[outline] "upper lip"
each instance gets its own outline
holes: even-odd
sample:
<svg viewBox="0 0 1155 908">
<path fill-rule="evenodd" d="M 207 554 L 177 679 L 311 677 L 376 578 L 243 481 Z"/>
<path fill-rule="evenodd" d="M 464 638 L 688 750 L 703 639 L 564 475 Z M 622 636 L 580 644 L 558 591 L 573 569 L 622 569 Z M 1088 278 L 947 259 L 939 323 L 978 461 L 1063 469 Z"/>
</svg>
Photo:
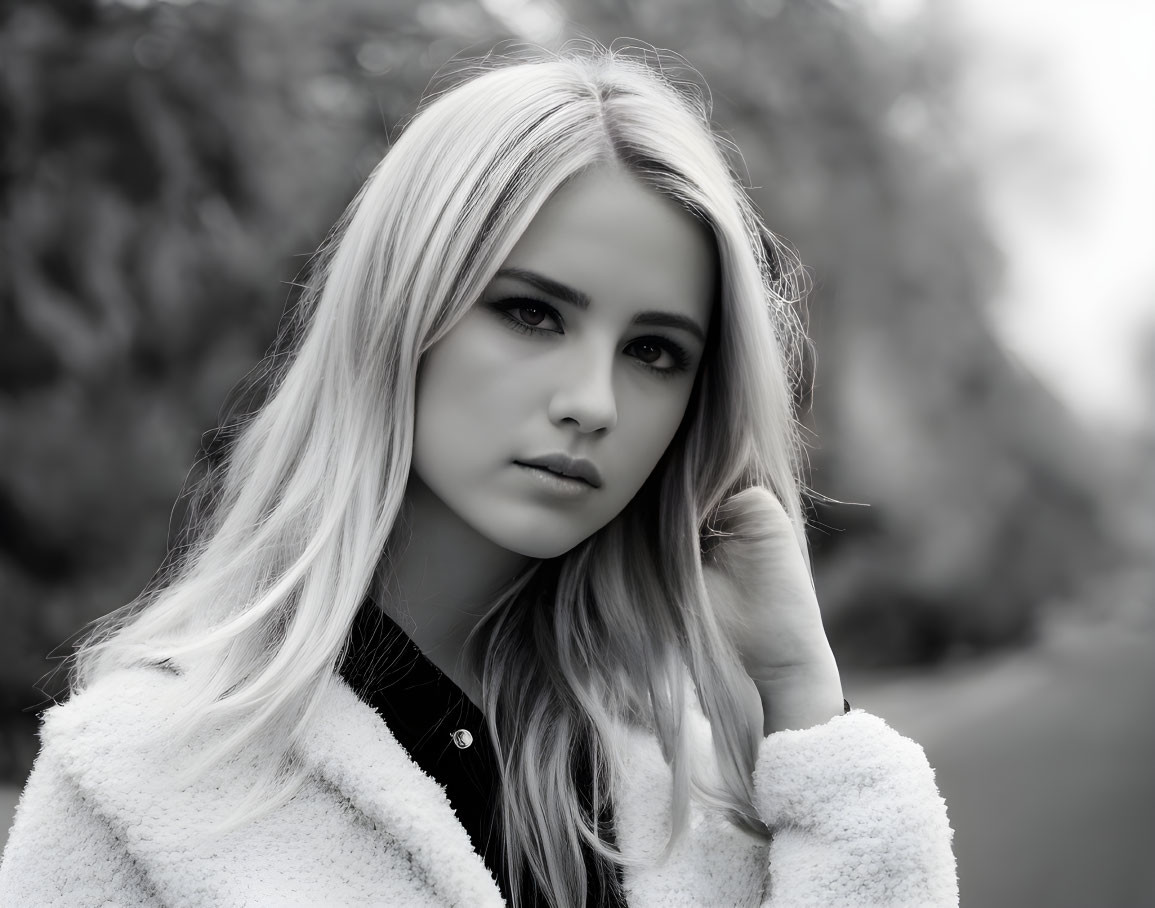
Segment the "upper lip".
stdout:
<svg viewBox="0 0 1155 908">
<path fill-rule="evenodd" d="M 562 453 L 552 453 L 539 457 L 519 460 L 516 462 L 524 465 L 543 468 L 560 475 L 583 480 L 595 488 L 601 487 L 603 481 L 600 473 L 596 466 L 589 460 L 571 457 Z"/>
</svg>

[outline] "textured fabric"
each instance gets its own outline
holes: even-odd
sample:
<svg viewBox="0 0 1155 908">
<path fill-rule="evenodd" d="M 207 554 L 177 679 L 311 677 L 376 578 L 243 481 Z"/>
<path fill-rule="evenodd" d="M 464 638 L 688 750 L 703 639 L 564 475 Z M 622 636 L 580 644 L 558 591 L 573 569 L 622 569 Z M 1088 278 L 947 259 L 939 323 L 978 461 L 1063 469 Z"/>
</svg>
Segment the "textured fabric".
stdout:
<svg viewBox="0 0 1155 908">
<path fill-rule="evenodd" d="M 451 806 L 508 901 L 511 888 L 506 871 L 500 823 L 500 780 L 496 755 L 483 714 L 454 683 L 427 658 L 401 627 L 369 600 L 361 608 L 351 628 L 349 645 L 339 673 L 353 691 L 379 714 L 416 765 L 443 787 Z M 600 874 L 597 860 L 588 847 L 584 848 L 589 905 L 613 908 L 622 904 L 613 875 Z M 546 904 L 532 873 L 527 871 L 521 875 L 522 900 L 531 904 Z M 589 804 L 591 784 L 586 760 L 577 767 L 579 790 Z M 605 837 L 612 846 L 612 807 L 605 805 L 599 816 L 600 826 L 611 833 Z M 472 742 L 463 748 L 454 743 L 454 733 L 468 732 Z"/>
<path fill-rule="evenodd" d="M 353 691 L 379 714 L 416 765 L 444 788 L 448 799 L 476 849 L 500 883 L 503 858 L 496 812 L 498 804 L 498 770 L 483 715 L 455 684 L 429 661 L 399 626 L 372 604 L 363 605 L 352 627 L 349 648 L 339 672 Z M 464 750 L 454 744 L 453 733 L 459 730 L 468 731 L 473 742 Z"/>
<path fill-rule="evenodd" d="M 166 716 L 179 675 L 144 667 L 111 674 L 44 715 L 41 752 L 22 796 L 0 868 L 0 905 L 234 906 L 247 905 L 457 905 L 479 908 L 502 905 L 501 893 L 439 786 L 416 766 L 377 714 L 336 677 L 310 720 L 297 755 L 309 771 L 307 783 L 290 801 L 241 829 L 207 841 L 203 835 L 250 791 L 256 768 L 271 757 L 258 743 L 191 786 L 177 784 L 181 760 L 147 734 Z M 946 814 L 922 750 L 874 717 L 855 710 L 814 729 L 773 734 L 763 742 L 755 776 L 758 808 L 776 832 L 771 847 L 747 836 L 714 811 L 694 805 L 690 827 L 663 862 L 670 810 L 670 774 L 654 739 L 641 731 L 623 732 L 624 763 L 613 793 L 618 840 L 631 861 L 623 873 L 630 906 L 727 905 L 777 906 L 958 905 L 957 885 Z M 695 747 L 709 753 L 709 728 L 699 715 L 694 721 Z"/>
</svg>

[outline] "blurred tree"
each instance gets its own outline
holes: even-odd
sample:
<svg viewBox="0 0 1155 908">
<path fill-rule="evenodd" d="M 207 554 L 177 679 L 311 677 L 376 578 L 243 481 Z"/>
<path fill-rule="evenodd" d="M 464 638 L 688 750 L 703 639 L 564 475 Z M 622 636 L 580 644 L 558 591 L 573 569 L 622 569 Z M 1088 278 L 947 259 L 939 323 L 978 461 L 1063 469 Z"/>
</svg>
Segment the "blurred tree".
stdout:
<svg viewBox="0 0 1155 908">
<path fill-rule="evenodd" d="M 76 632 L 80 625 L 134 598 L 164 556 L 172 503 L 193 460 L 201 433 L 217 424 L 222 401 L 271 344 L 292 289 L 285 281 L 299 271 L 386 146 L 388 132 L 423 91 L 431 72 L 476 35 L 431 3 L 416 12 L 406 0 L 343 3 L 263 2 L 120 5 L 90 0 L 8 3 L 0 14 L 0 118 L 6 137 L 0 185 L 0 320 L 0 587 L 14 631 L 0 644 L 0 711 L 30 730 L 30 687 L 49 667 L 43 655 Z M 30 763 L 31 735 L 17 731 L 0 751 L 0 777 L 15 775 Z M 490 17 L 473 8 L 470 28 L 493 41 L 504 36 Z M 46 683 L 49 696 L 61 693 L 63 678 Z"/>
<path fill-rule="evenodd" d="M 905 23 L 881 23 L 873 6 L 813 0 L 572 0 L 562 7 L 548 0 L 254 0 L 119 4 L 97 0 L 14 0 L 0 10 L 0 125 L 5 135 L 0 199 L 0 586 L 11 632 L 0 645 L 1 776 L 19 776 L 31 761 L 30 685 L 49 667 L 42 657 L 84 623 L 134 598 L 163 557 L 174 500 L 206 430 L 218 423 L 223 400 L 272 343 L 297 274 L 438 69 L 459 53 L 480 54 L 509 36 L 548 43 L 577 33 L 610 41 L 627 33 L 682 53 L 701 69 L 713 92 L 715 117 L 743 150 L 755 197 L 771 226 L 793 242 L 819 278 L 808 318 L 819 356 L 810 422 L 822 444 L 813 453 L 815 489 L 872 507 L 816 505 L 818 580 L 840 656 L 875 661 L 929 660 L 960 644 L 983 645 L 1028 634 L 1036 606 L 1060 591 L 1095 551 L 1102 524 L 1096 504 L 1094 456 L 1057 405 L 1005 359 L 981 317 L 999 278 L 999 262 L 977 205 L 974 174 L 955 152 L 949 111 L 960 59 L 931 5 Z"/>
<path fill-rule="evenodd" d="M 816 503 L 814 543 L 819 590 L 840 657 L 870 663 L 936 660 L 955 647 L 982 646 L 1030 637 L 1038 608 L 1066 591 L 1100 557 L 1111 534 L 1104 515 L 1096 450 L 1073 420 L 1040 385 L 1007 359 L 983 314 L 1000 285 L 1001 259 L 988 230 L 975 168 L 958 153 L 954 91 L 966 62 L 941 3 L 891 5 L 820 0 L 719 0 L 708 7 L 690 2 L 589 0 L 578 6 L 596 35 L 637 34 L 681 53 L 701 70 L 713 92 L 715 116 L 743 151 L 738 167 L 758 183 L 751 190 L 770 226 L 793 242 L 818 279 L 807 309 L 818 358 L 809 422 L 818 441 L 812 459 L 814 489 L 833 498 L 870 504 L 867 508 Z"/>
</svg>

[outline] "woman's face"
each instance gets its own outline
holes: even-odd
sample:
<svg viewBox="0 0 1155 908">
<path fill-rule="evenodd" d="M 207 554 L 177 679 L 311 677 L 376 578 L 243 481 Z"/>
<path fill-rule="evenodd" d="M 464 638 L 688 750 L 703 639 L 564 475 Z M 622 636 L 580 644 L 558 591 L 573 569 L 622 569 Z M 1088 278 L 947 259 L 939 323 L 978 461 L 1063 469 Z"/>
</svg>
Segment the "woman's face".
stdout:
<svg viewBox="0 0 1155 908">
<path fill-rule="evenodd" d="M 615 166 L 602 166 L 583 173 L 560 189 L 540 210 L 478 302 L 424 357 L 417 386 L 414 473 L 441 502 L 486 539 L 512 552 L 540 559 L 563 554 L 604 526 L 630 502 L 661 458 L 682 420 L 703 353 L 715 284 L 715 251 L 711 235 L 683 209 Z"/>
</svg>

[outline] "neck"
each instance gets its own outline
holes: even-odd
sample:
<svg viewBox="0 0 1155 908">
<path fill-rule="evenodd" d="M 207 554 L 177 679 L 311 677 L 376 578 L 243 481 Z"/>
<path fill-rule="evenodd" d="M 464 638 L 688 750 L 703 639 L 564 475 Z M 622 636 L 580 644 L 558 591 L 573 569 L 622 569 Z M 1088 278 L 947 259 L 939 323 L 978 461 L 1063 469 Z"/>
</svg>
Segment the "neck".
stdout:
<svg viewBox="0 0 1155 908">
<path fill-rule="evenodd" d="M 399 624 L 426 656 L 476 703 L 480 704 L 480 683 L 466 657 L 466 640 L 486 612 L 496 593 L 530 562 L 528 558 L 499 547 L 463 521 L 432 492 L 415 474 L 411 474 L 400 519 L 385 553 L 388 566 L 387 592 L 381 607 Z"/>
</svg>

